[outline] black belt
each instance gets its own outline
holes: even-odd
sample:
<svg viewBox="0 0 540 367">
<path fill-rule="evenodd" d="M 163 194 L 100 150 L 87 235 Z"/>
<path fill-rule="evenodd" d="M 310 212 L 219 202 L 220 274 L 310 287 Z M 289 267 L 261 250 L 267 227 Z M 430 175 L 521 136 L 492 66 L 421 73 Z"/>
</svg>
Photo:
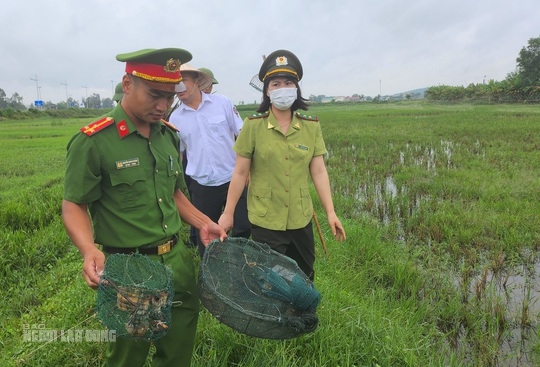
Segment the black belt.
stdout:
<svg viewBox="0 0 540 367">
<path fill-rule="evenodd" d="M 120 253 L 123 254 L 129 254 L 138 253 L 146 255 L 162 255 L 171 251 L 174 246 L 178 243 L 178 236 L 176 235 L 172 237 L 172 238 L 160 245 L 152 247 L 123 248 L 106 246 L 103 246 L 103 251 L 112 254 Z"/>
</svg>

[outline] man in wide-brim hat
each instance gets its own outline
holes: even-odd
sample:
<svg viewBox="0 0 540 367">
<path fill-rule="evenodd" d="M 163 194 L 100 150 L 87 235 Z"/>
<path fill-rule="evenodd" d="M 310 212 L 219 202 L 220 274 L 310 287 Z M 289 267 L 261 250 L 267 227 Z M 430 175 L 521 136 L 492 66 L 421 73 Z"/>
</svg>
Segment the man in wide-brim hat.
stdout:
<svg viewBox="0 0 540 367">
<path fill-rule="evenodd" d="M 209 216 L 212 220 L 217 221 L 225 204 L 228 189 L 234 167 L 235 154 L 232 149 L 235 139 L 242 127 L 242 120 L 234 105 L 227 97 L 220 94 L 206 94 L 202 90 L 212 84 L 211 76 L 187 64 L 183 64 L 181 70 L 186 90 L 177 94 L 178 99 L 182 102 L 171 114 L 170 121 L 178 129 L 182 149 L 186 152 L 187 164 L 185 173 L 191 178 L 189 187 L 192 203 L 202 212 Z M 251 233 L 251 228 L 248 218 L 245 194 L 236 206 L 234 224 L 231 229 L 231 236 L 249 238 Z M 197 234 L 196 241 L 200 256 L 204 254 L 205 246 Z"/>
</svg>

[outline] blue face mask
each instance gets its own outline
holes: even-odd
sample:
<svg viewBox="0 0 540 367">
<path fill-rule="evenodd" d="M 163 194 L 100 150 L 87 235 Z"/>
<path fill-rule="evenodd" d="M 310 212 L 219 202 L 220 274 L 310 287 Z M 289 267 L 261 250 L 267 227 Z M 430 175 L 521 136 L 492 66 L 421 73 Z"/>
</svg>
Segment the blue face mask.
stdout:
<svg viewBox="0 0 540 367">
<path fill-rule="evenodd" d="M 281 89 L 276 89 L 269 92 L 269 97 L 271 102 L 273 106 L 280 110 L 286 110 L 290 108 L 297 98 L 297 88 L 279 88 Z"/>
</svg>

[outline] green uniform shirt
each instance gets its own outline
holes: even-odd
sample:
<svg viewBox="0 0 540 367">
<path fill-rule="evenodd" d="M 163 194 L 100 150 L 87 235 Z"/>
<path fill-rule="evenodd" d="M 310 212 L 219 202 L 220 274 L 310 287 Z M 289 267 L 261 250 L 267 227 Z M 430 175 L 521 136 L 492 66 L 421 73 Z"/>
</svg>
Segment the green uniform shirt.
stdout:
<svg viewBox="0 0 540 367">
<path fill-rule="evenodd" d="M 81 204 L 88 204 L 94 230 L 95 241 L 101 245 L 117 247 L 138 247 L 144 245 L 154 245 L 178 233 L 181 227 L 181 220 L 173 198 L 174 191 L 184 185 L 179 152 L 179 141 L 176 131 L 161 122 L 152 125 L 150 136 L 148 139 L 139 134 L 120 104 L 107 115 L 115 120 L 105 128 L 97 124 L 91 124 L 82 129 L 97 128 L 93 135 L 89 136 L 82 132 L 75 135 L 68 144 L 67 151 L 64 199 Z"/>
<path fill-rule="evenodd" d="M 309 164 L 314 156 L 326 154 L 326 150 L 319 122 L 315 119 L 295 113 L 293 117 L 290 127 L 286 135 L 282 133 L 273 114 L 269 112 L 264 114 L 256 114 L 245 119 L 243 127 L 234 146 L 235 152 L 240 156 L 251 159 L 250 178 L 247 203 L 249 220 L 252 224 L 269 229 L 276 230 L 296 229 L 305 227 L 311 219 L 313 214 L 313 206 L 309 189 Z"/>
</svg>

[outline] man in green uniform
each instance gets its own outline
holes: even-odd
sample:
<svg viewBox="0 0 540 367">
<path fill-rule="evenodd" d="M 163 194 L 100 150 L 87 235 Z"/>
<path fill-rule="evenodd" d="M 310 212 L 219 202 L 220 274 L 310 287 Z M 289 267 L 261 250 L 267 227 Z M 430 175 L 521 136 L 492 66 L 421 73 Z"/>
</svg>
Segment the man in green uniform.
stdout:
<svg viewBox="0 0 540 367">
<path fill-rule="evenodd" d="M 118 103 L 122 100 L 123 96 L 123 91 L 122 82 L 121 82 L 117 84 L 115 88 L 115 92 L 112 99 L 113 99 L 114 102 Z"/>
<path fill-rule="evenodd" d="M 123 98 L 113 111 L 81 129 L 70 141 L 67 148 L 66 169 L 62 214 L 67 233 L 83 257 L 83 275 L 88 285 L 94 289 L 98 286 L 106 255 L 116 253 L 141 253 L 172 268 L 175 289 L 171 326 L 167 334 L 155 342 L 156 351 L 153 357 L 153 366 L 190 366 L 199 308 L 196 278 L 191 252 L 184 246 L 177 243 L 182 220 L 198 229 L 205 244 L 216 238 L 223 240 L 226 236 L 224 230 L 193 206 L 180 189 L 183 185 L 178 136 L 175 128 L 162 119 L 170 107 L 176 92 L 182 89 L 180 64 L 191 60 L 191 55 L 186 49 L 148 49 L 116 56 L 117 60 L 126 62 L 126 74 L 122 77 Z M 150 343 L 121 338 L 117 338 L 116 342 L 109 343 L 106 366 L 142 366 L 147 358 Z"/>
</svg>

